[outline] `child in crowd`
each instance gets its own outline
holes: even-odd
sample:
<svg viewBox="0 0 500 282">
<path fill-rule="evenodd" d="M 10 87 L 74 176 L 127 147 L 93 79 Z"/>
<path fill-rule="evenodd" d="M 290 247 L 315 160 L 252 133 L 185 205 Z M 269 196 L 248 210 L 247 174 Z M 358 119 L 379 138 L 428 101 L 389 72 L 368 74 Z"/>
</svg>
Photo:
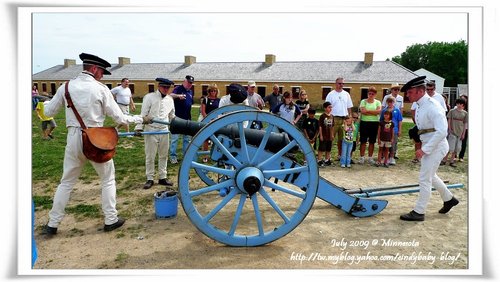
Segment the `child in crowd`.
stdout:
<svg viewBox="0 0 500 282">
<path fill-rule="evenodd" d="M 302 114 L 298 106 L 293 102 L 292 97 L 290 92 L 286 91 L 283 95 L 283 103 L 278 104 L 272 111 L 272 113 L 276 114 L 281 117 L 290 122 L 290 123 L 295 125 L 302 115 Z"/>
<path fill-rule="evenodd" d="M 331 161 L 331 153 L 333 138 L 333 128 L 334 122 L 333 115 L 331 114 L 333 107 L 330 102 L 326 102 L 323 104 L 324 112 L 319 119 L 320 130 L 319 131 L 319 136 L 318 161 L 318 165 L 321 167 L 332 164 Z M 323 155 L 325 155 L 325 160 L 323 160 Z"/>
<path fill-rule="evenodd" d="M 301 131 L 303 128 L 303 124 L 308 115 L 308 110 L 310 107 L 309 101 L 308 101 L 307 97 L 307 93 L 306 91 L 302 89 L 300 92 L 300 95 L 298 100 L 296 100 L 295 104 L 298 106 L 302 114 L 301 118 L 300 118 L 296 124 L 296 125 Z"/>
<path fill-rule="evenodd" d="M 352 118 L 348 116 L 344 119 L 344 125 L 343 123 L 344 131 L 344 137 L 342 141 L 342 151 L 340 161 L 342 169 L 346 167 L 349 168 L 351 167 L 351 154 L 353 146 L 354 140 L 355 142 L 354 135 L 355 128 L 353 122 Z"/>
<path fill-rule="evenodd" d="M 387 111 L 392 111 L 392 120 L 394 124 L 394 132 L 392 145 L 389 151 L 389 165 L 396 165 L 396 160 L 395 162 L 398 146 L 397 148 L 398 141 L 398 137 L 400 136 L 402 129 L 402 125 L 403 117 L 401 111 L 395 105 L 395 99 L 392 97 L 388 97 L 386 101 L 387 105 L 383 110 L 382 108 L 380 120 L 382 122 L 384 118 L 383 114 Z"/>
<path fill-rule="evenodd" d="M 359 142 L 359 131 L 360 125 L 359 116 L 357 112 L 353 112 L 352 114 L 352 118 L 354 127 L 353 140 L 353 144 L 351 152 L 351 160 L 350 164 L 354 164 L 354 160 L 353 162 L 352 157 L 353 153 L 356 151 L 358 140 Z"/>
<path fill-rule="evenodd" d="M 379 147 L 378 156 L 378 160 L 376 164 L 377 167 L 381 165 L 381 159 L 384 158 L 384 162 L 383 166 L 388 168 L 388 161 L 389 151 L 392 145 L 393 140 L 394 136 L 394 124 L 392 120 L 392 111 L 385 111 L 383 116 L 384 120 L 380 122 L 378 132 L 378 143 Z"/>
<path fill-rule="evenodd" d="M 57 127 L 57 125 L 53 117 L 49 117 L 44 114 L 44 101 L 48 100 L 49 99 L 40 99 L 36 106 L 36 111 L 38 116 L 42 123 L 41 122 L 42 130 L 42 138 L 45 140 L 49 140 L 54 138 L 52 134 L 53 130 Z"/>
<path fill-rule="evenodd" d="M 319 121 L 315 118 L 316 110 L 313 108 L 309 108 L 307 112 L 308 115 L 306 119 L 304 120 L 302 125 L 304 134 L 315 151 L 317 149 L 316 142 L 317 138 L 319 134 Z"/>
<path fill-rule="evenodd" d="M 456 167 L 455 160 L 456 155 L 461 151 L 462 141 L 465 137 L 465 133 L 467 129 L 468 125 L 468 113 L 464 110 L 466 101 L 460 98 L 456 100 L 456 107 L 448 112 L 447 116 L 448 120 L 448 137 L 449 151 L 442 161 L 441 160 L 441 165 L 445 165 L 448 160 L 448 156 L 451 154 L 449 166 Z"/>
</svg>

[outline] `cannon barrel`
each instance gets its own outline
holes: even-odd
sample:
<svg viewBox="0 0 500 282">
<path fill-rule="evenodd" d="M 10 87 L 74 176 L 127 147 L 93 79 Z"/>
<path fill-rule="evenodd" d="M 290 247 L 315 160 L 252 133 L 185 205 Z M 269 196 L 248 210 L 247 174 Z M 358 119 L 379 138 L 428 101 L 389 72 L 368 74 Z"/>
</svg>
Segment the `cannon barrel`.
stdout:
<svg viewBox="0 0 500 282">
<path fill-rule="evenodd" d="M 169 129 L 172 134 L 183 134 L 193 136 L 197 134 L 207 123 L 188 120 L 176 117 L 169 122 Z M 276 133 L 274 132 L 270 134 L 265 149 L 275 153 L 290 143 L 290 139 L 286 133 Z M 244 131 L 247 144 L 259 146 L 265 134 L 265 130 L 245 128 Z M 235 140 L 239 139 L 239 133 L 238 126 L 234 124 L 221 128 L 216 131 L 216 135 L 221 134 L 227 136 L 232 139 Z M 155 119 L 154 122 L 158 122 Z"/>
</svg>

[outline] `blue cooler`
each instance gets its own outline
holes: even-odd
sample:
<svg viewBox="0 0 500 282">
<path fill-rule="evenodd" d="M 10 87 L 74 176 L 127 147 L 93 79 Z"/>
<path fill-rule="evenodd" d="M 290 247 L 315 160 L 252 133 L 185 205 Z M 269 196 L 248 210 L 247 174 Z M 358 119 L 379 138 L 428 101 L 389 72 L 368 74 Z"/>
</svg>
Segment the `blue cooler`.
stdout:
<svg viewBox="0 0 500 282">
<path fill-rule="evenodd" d="M 159 219 L 173 218 L 177 215 L 178 205 L 178 201 L 177 192 L 173 190 L 165 190 L 167 191 L 156 192 L 154 195 L 154 202 L 156 218 Z"/>
</svg>

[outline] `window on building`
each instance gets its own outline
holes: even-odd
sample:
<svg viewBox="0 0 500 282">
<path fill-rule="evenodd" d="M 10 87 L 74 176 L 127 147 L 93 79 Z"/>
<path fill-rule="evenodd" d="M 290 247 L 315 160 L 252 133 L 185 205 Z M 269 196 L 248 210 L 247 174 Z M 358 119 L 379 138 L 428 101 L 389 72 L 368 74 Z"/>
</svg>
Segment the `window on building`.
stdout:
<svg viewBox="0 0 500 282">
<path fill-rule="evenodd" d="M 343 90 L 349 93 L 351 92 L 351 88 L 350 87 L 346 87 L 344 88 L 343 89 Z"/>
<path fill-rule="evenodd" d="M 382 98 L 391 93 L 391 90 L 387 88 L 383 88 L 382 91 Z"/>
<path fill-rule="evenodd" d="M 299 96 L 301 88 L 300 86 L 292 86 L 292 98 L 295 99 L 299 99 Z"/>
<path fill-rule="evenodd" d="M 407 96 L 406 91 L 403 96 L 404 100 L 405 103 L 409 103 L 410 101 L 408 97 Z"/>
<path fill-rule="evenodd" d="M 209 86 L 207 85 L 202 85 L 202 96 L 207 96 L 208 94 L 207 90 Z"/>
<path fill-rule="evenodd" d="M 42 83 L 42 92 L 47 92 L 47 84 L 46 83 Z"/>
<path fill-rule="evenodd" d="M 132 94 L 132 96 L 135 92 L 135 84 L 131 83 L 129 83 L 129 87 Z"/>
<path fill-rule="evenodd" d="M 257 92 L 263 99 L 266 95 L 266 87 L 264 86 L 258 86 L 257 88 Z"/>
<path fill-rule="evenodd" d="M 361 88 L 361 100 L 366 99 L 368 96 L 368 88 Z"/>
<path fill-rule="evenodd" d="M 283 90 L 284 88 L 285 87 L 281 86 L 279 88 L 279 93 L 282 94 L 283 94 Z"/>
<path fill-rule="evenodd" d="M 155 90 L 155 84 L 150 84 L 146 85 L 148 86 L 148 93 L 154 92 Z"/>
<path fill-rule="evenodd" d="M 105 84 L 108 88 L 109 89 L 111 90 L 113 88 L 112 83 L 107 83 Z"/>
<path fill-rule="evenodd" d="M 55 94 L 57 89 L 56 88 L 56 84 L 57 83 L 53 82 L 50 84 L 51 90 L 50 94 L 53 95 Z"/>
<path fill-rule="evenodd" d="M 332 87 L 322 87 L 322 100 L 325 100 L 327 95 L 332 91 Z"/>
</svg>

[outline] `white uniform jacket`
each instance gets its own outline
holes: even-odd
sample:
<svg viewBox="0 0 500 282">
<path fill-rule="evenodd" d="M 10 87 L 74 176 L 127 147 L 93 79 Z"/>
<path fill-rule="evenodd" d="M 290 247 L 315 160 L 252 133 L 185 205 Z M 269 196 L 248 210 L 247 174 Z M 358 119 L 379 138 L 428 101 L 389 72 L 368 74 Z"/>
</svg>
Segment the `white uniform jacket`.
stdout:
<svg viewBox="0 0 500 282">
<path fill-rule="evenodd" d="M 435 129 L 435 131 L 419 135 L 422 141 L 422 150 L 425 154 L 429 154 L 434 151 L 440 146 L 447 146 L 446 138 L 448 127 L 445 111 L 436 100 L 431 98 L 428 94 L 426 94 L 416 102 L 418 106 L 415 115 L 416 124 L 419 130 L 430 129 Z"/>
<path fill-rule="evenodd" d="M 87 127 L 102 127 L 106 116 L 111 117 L 117 124 L 125 124 L 133 122 L 138 123 L 142 123 L 142 116 L 134 116 L 124 115 L 120 109 L 108 87 L 96 80 L 91 73 L 84 71 L 75 78 L 69 81 L 68 91 L 75 107 L 82 119 L 84 123 Z M 52 99 L 45 103 L 44 113 L 48 116 L 54 116 L 62 107 L 67 105 L 65 97 L 65 83 L 58 88 L 56 93 Z M 80 127 L 80 124 L 76 118 L 71 108 L 66 108 L 66 127 Z"/>
</svg>

